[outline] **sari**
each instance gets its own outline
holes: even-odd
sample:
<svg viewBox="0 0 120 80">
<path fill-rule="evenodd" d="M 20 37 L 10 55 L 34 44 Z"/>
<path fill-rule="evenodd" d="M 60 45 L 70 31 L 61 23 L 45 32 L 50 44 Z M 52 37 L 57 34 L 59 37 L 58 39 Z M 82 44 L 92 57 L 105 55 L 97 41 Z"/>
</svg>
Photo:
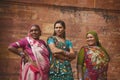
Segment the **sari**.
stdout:
<svg viewBox="0 0 120 80">
<path fill-rule="evenodd" d="M 20 80 L 48 80 L 49 66 L 50 68 L 49 61 L 49 53 L 47 47 L 45 46 L 45 42 L 42 40 L 35 40 L 31 37 L 27 37 L 23 39 L 22 39 L 17 42 L 12 44 L 11 46 L 18 48 L 21 47 L 25 53 L 25 55 L 26 56 L 22 57 L 21 61 L 20 74 Z"/>
<path fill-rule="evenodd" d="M 78 55 L 78 63 L 76 63 L 82 66 L 82 77 L 83 79 L 81 80 L 107 80 L 107 76 L 108 64 L 108 56 L 107 58 L 106 54 L 100 47 L 96 46 L 93 47 L 86 46 L 82 47 Z"/>
<path fill-rule="evenodd" d="M 72 69 L 71 66 L 70 61 L 66 60 L 61 61 L 60 59 L 52 56 L 52 52 L 50 50 L 50 69 L 49 76 L 49 80 L 74 80 L 73 77 Z M 69 48 L 72 47 L 72 43 L 68 40 L 64 40 L 66 41 L 64 43 L 56 39 L 56 37 L 52 36 L 53 37 L 49 37 L 47 41 L 48 45 L 49 44 L 53 43 L 52 44 L 54 43 L 57 48 L 62 49 L 68 51 L 69 51 Z"/>
</svg>

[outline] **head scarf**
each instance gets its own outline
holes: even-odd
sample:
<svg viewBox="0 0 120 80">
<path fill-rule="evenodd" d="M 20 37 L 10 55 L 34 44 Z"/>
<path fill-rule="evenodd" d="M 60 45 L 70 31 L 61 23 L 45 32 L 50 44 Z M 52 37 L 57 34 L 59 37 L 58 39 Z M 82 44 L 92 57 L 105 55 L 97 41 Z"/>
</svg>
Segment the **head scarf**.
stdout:
<svg viewBox="0 0 120 80">
<path fill-rule="evenodd" d="M 94 31 L 89 31 L 88 33 L 87 31 L 86 38 L 88 34 L 92 34 L 94 37 L 96 41 L 97 46 L 101 47 L 101 44 L 100 44 L 98 36 L 96 32 Z"/>
<path fill-rule="evenodd" d="M 107 58 L 108 58 L 108 61 L 110 61 L 109 55 L 108 54 L 106 50 L 101 44 L 99 41 L 99 39 L 97 33 L 94 31 L 89 31 L 88 33 L 87 31 L 86 38 L 88 34 L 92 34 L 95 38 L 97 46 L 101 48 L 105 53 Z"/>
</svg>

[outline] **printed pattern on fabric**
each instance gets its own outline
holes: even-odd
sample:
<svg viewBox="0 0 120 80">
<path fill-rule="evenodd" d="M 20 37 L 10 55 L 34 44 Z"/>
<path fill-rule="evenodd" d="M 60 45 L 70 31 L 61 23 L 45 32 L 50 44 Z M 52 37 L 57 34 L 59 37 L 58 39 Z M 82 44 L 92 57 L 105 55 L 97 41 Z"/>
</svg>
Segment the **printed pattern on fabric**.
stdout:
<svg viewBox="0 0 120 80">
<path fill-rule="evenodd" d="M 94 47 L 85 47 L 85 55 L 84 53 L 85 58 L 84 65 L 84 74 L 83 72 L 84 76 L 84 80 L 107 80 L 107 72 L 108 64 L 107 59 L 105 55 L 104 51 L 102 51 L 102 49 L 96 46 Z"/>
<path fill-rule="evenodd" d="M 50 74 L 49 72 L 50 76 L 49 74 L 49 80 L 74 80 L 73 77 L 71 66 L 70 62 L 66 60 L 62 62 L 58 59 L 57 58 L 53 58 L 52 55 L 52 54 L 51 52 L 50 59 L 51 57 L 50 62 L 51 66 L 50 67 Z M 69 51 L 69 47 L 70 43 L 69 45 L 67 41 L 65 41 L 65 43 L 59 41 L 54 37 L 49 37 L 47 41 L 49 42 L 51 39 L 53 40 L 57 48 L 63 49 L 64 50 Z"/>
</svg>

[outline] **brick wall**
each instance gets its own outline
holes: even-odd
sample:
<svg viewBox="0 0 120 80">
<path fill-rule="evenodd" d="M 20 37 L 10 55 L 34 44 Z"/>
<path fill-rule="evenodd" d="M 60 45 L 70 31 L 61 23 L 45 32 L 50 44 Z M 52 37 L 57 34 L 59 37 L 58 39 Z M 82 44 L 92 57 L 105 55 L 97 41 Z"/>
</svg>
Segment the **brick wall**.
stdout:
<svg viewBox="0 0 120 80">
<path fill-rule="evenodd" d="M 120 47 L 119 43 L 120 39 L 120 10 L 115 7 L 109 6 L 110 4 L 103 6 L 102 5 L 107 3 L 107 1 L 100 2 L 99 3 L 101 4 L 94 6 L 93 7 L 93 3 L 96 3 L 95 0 L 90 3 L 87 0 L 83 1 L 85 5 L 81 6 L 82 3 L 78 3 L 79 7 L 78 5 L 75 6 L 77 0 L 72 0 L 72 2 L 63 2 L 62 0 L 61 4 L 52 0 L 53 2 L 54 3 L 44 0 L 43 1 L 43 5 L 41 1 L 37 3 L 37 0 L 32 3 L 30 1 L 26 2 L 22 0 L 19 2 L 20 0 L 17 1 L 13 0 L 6 2 L 7 0 L 0 2 L 0 37 L 0 65 L 0 80 L 18 80 L 19 70 L 20 57 L 13 54 L 7 50 L 7 48 L 8 44 L 24 37 L 27 35 L 27 32 L 32 24 L 38 24 L 40 25 L 42 30 L 42 34 L 41 38 L 46 41 L 47 37 L 53 34 L 53 25 L 56 20 L 61 19 L 65 21 L 67 29 L 66 28 L 67 38 L 69 39 L 73 42 L 74 48 L 76 52 L 78 52 L 81 46 L 85 44 L 85 36 L 86 32 L 90 30 L 94 30 L 97 31 L 101 42 L 108 52 L 111 58 L 110 64 L 109 65 L 108 76 L 108 80 L 119 80 L 120 67 L 120 56 L 119 51 L 120 53 Z M 74 76 L 76 79 L 76 58 L 72 63 L 73 73 L 74 71 Z M 111 0 L 111 4 L 115 5 L 115 1 L 117 1 L 118 0 L 113 0 L 113 4 Z M 83 6 L 87 7 L 83 9 Z"/>
<path fill-rule="evenodd" d="M 8 2 L 17 3 L 15 2 L 20 3 L 24 3 L 35 4 L 39 4 L 37 5 L 41 4 L 50 5 L 54 5 L 59 6 L 57 5 L 64 6 L 70 6 L 75 7 L 90 8 L 94 8 L 105 9 L 120 10 L 119 8 L 120 6 L 120 0 L 39 0 L 41 1 L 37 0 L 4 0 L 5 3 L 5 1 Z"/>
</svg>

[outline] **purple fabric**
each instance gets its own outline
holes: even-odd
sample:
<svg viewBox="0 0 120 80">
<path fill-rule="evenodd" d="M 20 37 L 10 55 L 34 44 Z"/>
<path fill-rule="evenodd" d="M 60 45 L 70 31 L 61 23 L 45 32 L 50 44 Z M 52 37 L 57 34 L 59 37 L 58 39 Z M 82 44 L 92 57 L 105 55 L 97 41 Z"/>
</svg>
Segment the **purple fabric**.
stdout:
<svg viewBox="0 0 120 80">
<path fill-rule="evenodd" d="M 35 58 L 32 52 L 30 45 L 27 40 L 28 39 L 24 38 L 22 39 L 18 41 L 17 41 L 22 49 L 24 50 L 22 51 L 25 51 L 29 54 L 27 55 L 31 55 L 30 56 L 34 61 L 35 59 Z M 16 43 L 16 42 L 13 43 L 9 45 L 16 48 L 20 48 L 19 47 Z M 40 39 L 38 42 L 43 43 L 46 47 L 46 43 L 42 40 Z"/>
</svg>

